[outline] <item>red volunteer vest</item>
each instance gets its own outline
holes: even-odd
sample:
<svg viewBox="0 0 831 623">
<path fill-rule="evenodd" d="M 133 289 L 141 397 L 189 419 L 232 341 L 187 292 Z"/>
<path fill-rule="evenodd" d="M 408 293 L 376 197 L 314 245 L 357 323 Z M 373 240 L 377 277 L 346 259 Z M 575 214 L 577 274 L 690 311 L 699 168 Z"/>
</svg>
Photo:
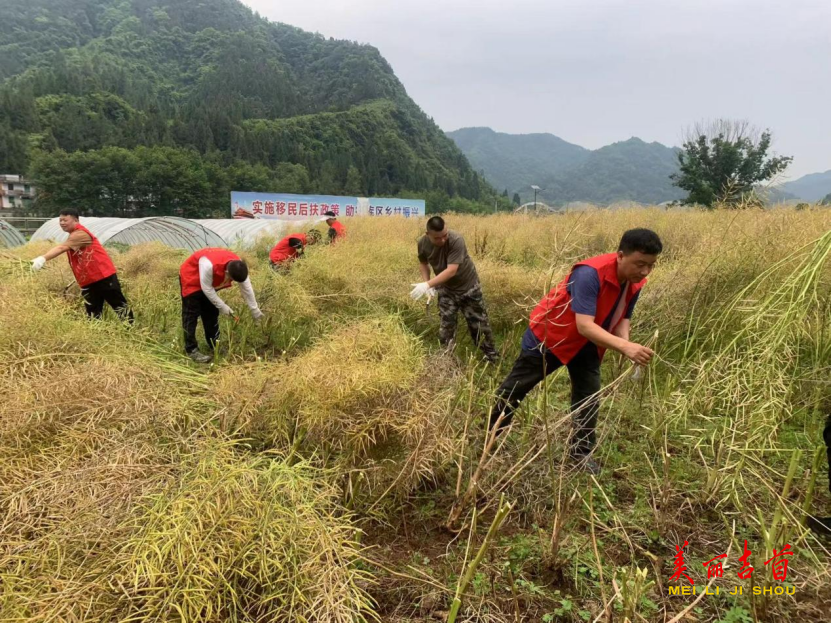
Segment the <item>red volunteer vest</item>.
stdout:
<svg viewBox="0 0 831 623">
<path fill-rule="evenodd" d="M 80 287 L 85 287 L 91 284 L 116 274 L 116 269 L 106 251 L 95 236 L 84 226 L 77 224 L 75 228 L 88 234 L 92 240 L 91 244 L 75 251 L 68 251 L 67 256 L 71 269 Z"/>
<path fill-rule="evenodd" d="M 232 261 L 239 260 L 239 256 L 224 248 L 205 248 L 194 253 L 183 263 L 180 269 L 181 295 L 185 297 L 195 293 L 201 291 L 201 285 L 199 273 L 199 260 L 203 257 L 207 257 L 213 265 L 213 287 L 217 290 L 230 287 L 230 283 L 224 285 L 227 264 Z"/>
<path fill-rule="evenodd" d="M 589 340 L 578 333 L 575 315 L 571 308 L 571 297 L 566 290 L 571 272 L 563 280 L 544 297 L 531 313 L 530 320 L 530 327 L 535 336 L 564 364 L 568 363 Z M 584 260 L 574 265 L 573 269 L 582 264 L 597 269 L 600 285 L 594 322 L 600 326 L 613 310 L 621 287 L 617 278 L 617 253 L 609 253 Z M 645 279 L 635 284 L 627 284 L 623 310 L 627 308 L 632 298 L 646 283 Z M 624 317 L 625 313 L 608 329 L 611 333 Z M 599 356 L 602 360 L 605 349 L 598 347 Z"/>
<path fill-rule="evenodd" d="M 287 261 L 298 255 L 298 251 L 289 245 L 289 238 L 295 238 L 300 239 L 304 248 L 307 243 L 307 239 L 306 234 L 298 233 L 293 233 L 279 241 L 271 251 L 269 256 L 271 263 L 276 264 Z"/>
<path fill-rule="evenodd" d="M 336 235 L 334 240 L 338 240 L 344 238 L 346 235 L 346 231 L 344 226 L 338 221 L 334 221 L 330 227 L 336 230 Z"/>
</svg>

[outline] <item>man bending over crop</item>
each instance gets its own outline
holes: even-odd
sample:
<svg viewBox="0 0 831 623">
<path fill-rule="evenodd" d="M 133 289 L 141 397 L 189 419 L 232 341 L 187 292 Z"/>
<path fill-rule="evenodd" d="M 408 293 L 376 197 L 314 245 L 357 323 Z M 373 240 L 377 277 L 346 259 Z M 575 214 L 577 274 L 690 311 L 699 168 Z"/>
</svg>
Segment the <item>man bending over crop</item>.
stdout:
<svg viewBox="0 0 831 623">
<path fill-rule="evenodd" d="M 197 319 L 202 318 L 204 334 L 209 348 L 214 349 L 220 334 L 220 329 L 218 319 L 220 314 L 233 316 L 234 312 L 218 295 L 216 291 L 230 287 L 233 282 L 239 282 L 243 297 L 248 305 L 255 320 L 259 320 L 264 315 L 258 306 L 248 274 L 247 264 L 231 251 L 223 248 L 205 248 L 194 253 L 180 266 L 180 281 L 182 301 L 182 319 L 185 336 L 185 349 L 191 359 L 198 363 L 208 363 L 213 357 L 199 352 L 196 337 Z"/>
<path fill-rule="evenodd" d="M 284 270 L 288 269 L 293 261 L 303 255 L 306 245 L 313 245 L 320 241 L 321 235 L 318 230 L 313 229 L 306 233 L 294 233 L 287 236 L 280 240 L 272 249 L 269 256 L 272 269 L 277 270 Z"/>
<path fill-rule="evenodd" d="M 629 340 L 631 316 L 640 292 L 662 249 L 662 244 L 657 234 L 647 229 L 635 229 L 624 232 L 617 252 L 593 257 L 577 263 L 563 280 L 547 294 L 531 313 L 529 327 L 523 337 L 520 354 L 508 376 L 497 390 L 498 399 L 490 414 L 490 428 L 499 423 L 499 432 L 511 422 L 513 412 L 528 393 L 549 374 L 564 365 L 568 368 L 572 388 L 571 403 L 574 430 L 571 439 L 571 456 L 582 468 L 592 473 L 599 473 L 599 465 L 590 457 L 595 445 L 595 430 L 599 407 L 600 365 L 606 348 L 616 350 L 640 365 L 646 365 L 654 354 L 652 350 Z"/>
<path fill-rule="evenodd" d="M 415 301 L 427 295 L 429 301 L 437 292 L 440 317 L 439 339 L 442 345 L 449 350 L 454 347 L 458 312 L 462 312 L 474 343 L 480 348 L 489 362 L 495 363 L 498 359 L 476 268 L 468 253 L 463 236 L 447 229 L 444 220 L 437 215 L 428 220 L 425 235 L 418 241 L 418 257 L 423 283 L 413 284 L 411 296 Z M 430 267 L 436 275 L 430 278 Z"/>
</svg>

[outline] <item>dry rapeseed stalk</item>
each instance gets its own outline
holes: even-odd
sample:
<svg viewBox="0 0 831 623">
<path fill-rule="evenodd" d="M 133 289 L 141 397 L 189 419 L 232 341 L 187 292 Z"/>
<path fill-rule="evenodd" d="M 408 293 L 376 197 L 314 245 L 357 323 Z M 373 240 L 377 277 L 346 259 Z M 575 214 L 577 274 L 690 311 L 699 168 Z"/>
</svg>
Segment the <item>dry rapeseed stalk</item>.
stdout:
<svg viewBox="0 0 831 623">
<path fill-rule="evenodd" d="M 297 620 L 350 622 L 366 618 L 371 608 L 364 590 L 368 577 L 355 566 L 357 547 L 349 518 L 337 510 L 335 490 L 310 465 L 301 462 L 293 465 L 266 457 L 239 458 L 228 445 L 207 445 L 184 461 L 181 477 L 168 488 L 147 498 L 133 515 L 130 535 L 115 552 L 109 589 L 119 595 L 117 614 L 144 620 L 180 618 L 187 620 Z"/>
<path fill-rule="evenodd" d="M 354 323 L 340 328 L 305 353 L 289 361 L 275 364 L 253 364 L 245 367 L 224 370 L 217 383 L 217 396 L 223 407 L 221 419 L 228 430 L 286 450 L 301 443 L 310 450 L 318 450 L 325 456 L 335 456 L 349 469 L 371 470 L 377 468 L 392 469 L 400 487 L 408 489 L 422 478 L 431 474 L 442 457 L 448 457 L 453 441 L 449 432 L 455 414 L 449 405 L 453 394 L 447 390 L 448 378 L 432 367 L 425 367 L 425 352 L 418 339 L 406 330 L 396 318 L 392 317 Z"/>
</svg>

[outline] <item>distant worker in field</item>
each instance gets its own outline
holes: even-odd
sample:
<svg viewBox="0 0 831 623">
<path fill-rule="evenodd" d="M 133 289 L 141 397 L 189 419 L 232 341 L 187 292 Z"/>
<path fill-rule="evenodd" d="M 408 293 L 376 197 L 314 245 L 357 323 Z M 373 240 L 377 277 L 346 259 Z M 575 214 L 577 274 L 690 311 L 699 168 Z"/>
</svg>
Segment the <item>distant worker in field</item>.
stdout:
<svg viewBox="0 0 831 623">
<path fill-rule="evenodd" d="M 305 233 L 294 233 L 287 236 L 282 239 L 274 246 L 269 255 L 272 269 L 279 270 L 287 270 L 291 265 L 294 260 L 302 256 L 307 245 L 313 245 L 319 242 L 321 238 L 321 233 L 317 230 L 313 229 Z"/>
<path fill-rule="evenodd" d="M 456 232 L 448 230 L 442 217 L 434 216 L 428 220 L 425 235 L 420 238 L 417 247 L 419 266 L 423 282 L 413 285 L 411 296 L 415 301 L 428 295 L 428 303 L 437 293 L 440 318 L 439 340 L 448 351 L 454 347 L 458 312 L 463 314 L 473 341 L 481 350 L 490 363 L 499 361 L 476 268 L 468 253 L 463 237 Z M 436 276 L 430 278 L 430 267 Z"/>
<path fill-rule="evenodd" d="M 634 229 L 624 232 L 617 252 L 593 257 L 577 263 L 563 280 L 547 294 L 531 313 L 529 326 L 522 339 L 521 352 L 510 373 L 497 390 L 498 399 L 490 414 L 490 428 L 499 423 L 500 430 L 510 424 L 514 410 L 530 391 L 548 375 L 565 364 L 571 380 L 571 406 L 573 422 L 570 451 L 572 459 L 586 471 L 599 474 L 600 466 L 590 457 L 596 444 L 595 431 L 599 408 L 599 391 L 601 387 L 600 364 L 606 348 L 618 351 L 638 365 L 647 365 L 654 354 L 651 349 L 629 340 L 631 316 L 640 293 L 662 250 L 662 244 L 657 234 L 649 229 Z"/>
<path fill-rule="evenodd" d="M 125 320 L 132 324 L 134 320 L 134 316 L 122 291 L 115 267 L 107 252 L 96 237 L 79 222 L 80 218 L 77 210 L 68 208 L 59 212 L 59 224 L 62 230 L 70 235 L 67 240 L 32 261 L 32 270 L 37 271 L 43 268 L 47 261 L 66 253 L 70 267 L 80 288 L 88 317 L 101 318 L 105 302 L 109 304 L 121 320 Z"/>
<path fill-rule="evenodd" d="M 249 308 L 254 319 L 259 321 L 264 315 L 258 306 L 250 279 L 247 264 L 231 251 L 223 248 L 205 248 L 194 253 L 182 264 L 179 271 L 182 302 L 182 320 L 185 337 L 185 350 L 192 360 L 198 363 L 209 363 L 212 359 L 212 355 L 203 354 L 197 349 L 196 330 L 199 318 L 201 317 L 205 336 L 208 347 L 213 350 L 220 335 L 219 314 L 233 316 L 235 312 L 217 295 L 217 290 L 230 287 L 234 281 L 239 283 L 242 295 Z"/>
<path fill-rule="evenodd" d="M 346 232 L 345 227 L 337 220 L 337 216 L 333 211 L 328 211 L 323 214 L 327 217 L 325 221 L 329 228 L 328 233 L 328 240 L 330 244 L 342 239 L 346 236 Z"/>
</svg>

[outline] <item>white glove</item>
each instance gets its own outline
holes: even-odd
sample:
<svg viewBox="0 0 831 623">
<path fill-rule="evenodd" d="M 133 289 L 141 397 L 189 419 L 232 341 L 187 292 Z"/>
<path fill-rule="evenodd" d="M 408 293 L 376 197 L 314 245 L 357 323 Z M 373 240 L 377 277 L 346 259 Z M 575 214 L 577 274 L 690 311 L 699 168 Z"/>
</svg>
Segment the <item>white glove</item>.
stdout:
<svg viewBox="0 0 831 623">
<path fill-rule="evenodd" d="M 219 309 L 221 315 L 233 316 L 234 314 L 233 310 L 228 306 L 224 305 L 225 306 Z"/>
<path fill-rule="evenodd" d="M 435 288 L 431 287 L 427 292 L 427 298 L 428 296 L 427 304 L 429 305 L 432 300 L 436 295 L 437 297 L 437 292 Z"/>
<path fill-rule="evenodd" d="M 259 321 L 260 320 L 264 317 L 264 313 L 259 309 L 257 309 L 252 311 L 252 316 L 255 321 Z"/>
<path fill-rule="evenodd" d="M 432 288 L 428 285 L 428 281 L 416 284 L 410 284 L 413 286 L 413 290 L 411 291 L 410 295 L 413 300 L 419 300 L 424 296 L 429 294 L 429 292 Z"/>
<path fill-rule="evenodd" d="M 40 256 L 36 258 L 32 261 L 31 271 L 36 271 L 41 270 L 45 265 L 47 260 L 44 256 Z"/>
</svg>

